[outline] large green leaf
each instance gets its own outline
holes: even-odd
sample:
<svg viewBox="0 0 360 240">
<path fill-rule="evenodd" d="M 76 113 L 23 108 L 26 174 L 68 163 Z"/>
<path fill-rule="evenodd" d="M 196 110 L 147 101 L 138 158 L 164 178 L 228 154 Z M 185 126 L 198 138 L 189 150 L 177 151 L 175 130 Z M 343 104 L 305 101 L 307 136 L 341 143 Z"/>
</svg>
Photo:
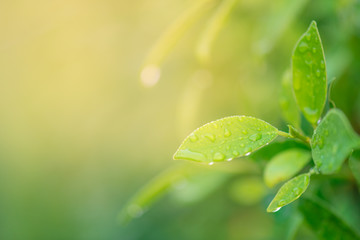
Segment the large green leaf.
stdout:
<svg viewBox="0 0 360 240">
<path fill-rule="evenodd" d="M 269 205 L 267 209 L 267 212 L 274 212 L 278 211 L 282 207 L 294 201 L 300 197 L 306 190 L 309 184 L 310 180 L 310 174 L 306 173 L 307 174 L 302 174 L 290 180 L 283 185 L 279 190 L 274 198 Z"/>
<path fill-rule="evenodd" d="M 197 129 L 186 138 L 174 155 L 174 160 L 182 159 L 212 163 L 215 161 L 220 161 L 231 160 L 237 157 L 245 156 L 269 143 L 277 137 L 278 131 L 275 127 L 263 121 L 256 118 L 244 116 L 233 116 L 217 120 L 209 123 Z"/>
<path fill-rule="evenodd" d="M 301 37 L 296 46 L 292 56 L 293 86 L 296 99 L 300 109 L 308 121 L 315 126 L 322 113 L 325 104 L 327 88 L 327 80 L 325 60 L 322 44 L 315 21 L 313 21 L 306 32 Z"/>
<path fill-rule="evenodd" d="M 299 204 L 299 208 L 309 226 L 314 232 L 317 235 L 318 239 L 331 240 L 359 240 L 360 238 L 358 234 L 344 222 L 341 218 L 337 216 L 322 203 L 319 201 L 308 199 L 302 199 Z"/>
<path fill-rule="evenodd" d="M 297 173 L 310 161 L 311 155 L 309 151 L 303 149 L 299 149 L 295 148 L 296 149 L 290 149 L 282 152 L 278 154 L 273 158 L 271 160 L 267 165 L 264 172 L 264 179 L 266 184 L 270 187 L 272 187 L 281 182 L 289 179 Z"/>
<path fill-rule="evenodd" d="M 360 150 L 357 150 L 352 153 L 349 159 L 349 165 L 352 172 L 356 180 L 360 188 Z"/>
<path fill-rule="evenodd" d="M 300 128 L 300 116 L 294 96 L 292 88 L 292 84 L 291 79 L 292 76 L 290 71 L 289 70 L 284 73 L 282 81 L 282 86 L 280 96 L 280 104 L 282 111 L 282 113 L 284 117 L 287 122 L 293 125 L 297 128 Z"/>
<path fill-rule="evenodd" d="M 359 138 L 353 130 L 345 115 L 339 109 L 332 109 L 327 114 L 315 130 L 311 142 L 312 154 L 315 164 L 322 174 L 330 174 L 338 171 L 345 160 L 350 154 L 353 149 L 359 147 Z"/>
</svg>

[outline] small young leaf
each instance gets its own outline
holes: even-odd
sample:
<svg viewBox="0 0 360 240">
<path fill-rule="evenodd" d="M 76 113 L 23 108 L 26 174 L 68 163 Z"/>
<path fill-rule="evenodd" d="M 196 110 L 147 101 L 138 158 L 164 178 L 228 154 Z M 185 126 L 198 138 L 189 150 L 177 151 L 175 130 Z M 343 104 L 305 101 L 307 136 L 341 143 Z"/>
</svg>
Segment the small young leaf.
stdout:
<svg viewBox="0 0 360 240">
<path fill-rule="evenodd" d="M 282 111 L 282 113 L 286 121 L 291 124 L 295 126 L 296 128 L 300 128 L 300 115 L 297 107 L 292 88 L 291 77 L 291 73 L 289 70 L 284 73 L 284 75 L 282 79 L 282 86 L 280 96 L 280 104 Z"/>
<path fill-rule="evenodd" d="M 299 209 L 303 215 L 308 225 L 314 232 L 317 235 L 318 239 L 329 240 L 339 240 L 337 239 L 346 240 L 359 240 L 360 238 L 358 234 L 344 222 L 341 218 L 337 216 L 331 211 L 321 202 L 309 199 L 302 199 L 299 205 Z"/>
<path fill-rule="evenodd" d="M 327 114 L 315 130 L 311 141 L 312 155 L 315 164 L 322 174 L 330 174 L 338 171 L 345 160 L 350 154 L 353 149 L 359 147 L 359 138 L 353 130 L 345 115 L 339 109 L 332 109 Z"/>
<path fill-rule="evenodd" d="M 354 176 L 357 181 L 359 188 L 360 186 L 360 150 L 357 150 L 352 153 L 349 159 L 349 165 L 352 172 Z"/>
<path fill-rule="evenodd" d="M 291 149 L 284 151 L 280 153 L 270 160 L 265 169 L 264 174 L 265 183 L 270 187 L 272 187 L 281 182 L 289 179 L 297 173 L 310 161 L 311 155 L 309 151 L 303 149 L 299 149 L 295 148 L 296 149 Z"/>
<path fill-rule="evenodd" d="M 183 159 L 204 162 L 224 161 L 247 155 L 269 143 L 277 137 L 278 131 L 275 127 L 261 120 L 252 117 L 242 116 L 233 116 L 217 120 L 209 123 L 197 129 L 186 138 L 174 155 L 175 160 Z"/>
<path fill-rule="evenodd" d="M 287 182 L 281 187 L 272 201 L 269 205 L 267 209 L 267 212 L 274 212 L 278 211 L 282 207 L 296 200 L 297 199 L 304 193 L 308 186 L 310 181 L 310 174 L 306 173 L 307 174 L 302 174 L 294 178 L 293 178 Z"/>
<path fill-rule="evenodd" d="M 301 37 L 296 46 L 292 56 L 293 86 L 296 99 L 300 109 L 306 118 L 311 124 L 316 125 L 316 124 L 322 113 L 326 101 L 327 81 L 325 59 L 321 41 L 315 21 L 313 21 L 306 32 Z"/>
</svg>

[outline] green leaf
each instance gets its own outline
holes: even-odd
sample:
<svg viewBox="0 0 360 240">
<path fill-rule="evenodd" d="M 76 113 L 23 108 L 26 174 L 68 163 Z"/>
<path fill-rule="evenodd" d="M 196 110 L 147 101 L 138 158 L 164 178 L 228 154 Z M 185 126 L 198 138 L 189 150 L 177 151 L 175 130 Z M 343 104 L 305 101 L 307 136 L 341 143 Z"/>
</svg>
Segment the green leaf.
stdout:
<svg viewBox="0 0 360 240">
<path fill-rule="evenodd" d="M 337 216 L 322 203 L 319 201 L 308 199 L 302 199 L 299 205 L 299 209 L 303 215 L 305 220 L 308 224 L 308 226 L 312 229 L 319 239 L 330 240 L 339 240 L 337 239 L 346 240 L 359 240 L 360 238 L 358 234 L 344 222 L 341 218 Z"/>
<path fill-rule="evenodd" d="M 282 111 L 282 113 L 286 121 L 291 124 L 295 126 L 296 128 L 300 128 L 300 116 L 294 96 L 292 88 L 291 76 L 291 72 L 289 70 L 284 73 L 282 80 L 282 86 L 280 96 L 280 104 Z"/>
<path fill-rule="evenodd" d="M 174 155 L 175 160 L 183 159 L 196 161 L 213 163 L 215 161 L 220 161 L 231 160 L 235 158 L 247 155 L 269 143 L 277 137 L 278 131 L 275 127 L 261 120 L 252 117 L 242 116 L 233 116 L 217 120 L 209 123 L 197 129 L 186 138 Z"/>
<path fill-rule="evenodd" d="M 297 18 L 297 17 L 303 10 L 306 6 L 309 0 L 295 0 L 291 1 L 280 1 L 275 3 L 277 4 L 272 4 L 272 6 L 278 6 L 275 11 L 272 11 L 269 15 L 264 18 L 264 22 L 260 23 L 262 27 L 259 29 L 260 35 L 261 33 L 260 41 L 256 43 L 256 50 L 261 54 L 266 54 L 270 52 L 274 47 L 278 41 Z"/>
<path fill-rule="evenodd" d="M 123 209 L 119 215 L 119 219 L 123 224 L 127 223 L 134 218 L 140 217 L 150 206 L 152 204 L 164 194 L 172 185 L 178 181 L 182 180 L 189 172 L 188 168 L 182 167 L 177 166 L 167 170 L 162 173 L 149 182 L 132 197 Z"/>
<path fill-rule="evenodd" d="M 266 187 L 263 182 L 261 178 L 257 176 L 245 176 L 232 182 L 232 183 L 229 189 L 229 194 L 232 199 L 233 200 L 238 203 L 242 205 L 254 205 L 260 202 L 262 199 L 266 194 L 268 189 Z"/>
<path fill-rule="evenodd" d="M 325 60 L 322 44 L 315 21 L 313 21 L 306 32 L 302 35 L 295 48 L 292 57 L 293 85 L 296 100 L 300 109 L 308 121 L 315 126 L 322 113 L 326 101 L 327 83 L 327 78 Z"/>
<path fill-rule="evenodd" d="M 274 212 L 278 211 L 282 207 L 294 201 L 300 197 L 306 190 L 309 184 L 310 180 L 310 175 L 311 174 L 307 173 L 306 174 L 302 174 L 292 179 L 287 182 L 281 187 L 272 201 L 269 205 L 267 209 L 267 212 Z"/>
<path fill-rule="evenodd" d="M 311 155 L 309 151 L 302 149 L 298 149 L 293 149 L 287 150 L 280 153 L 273 158 L 271 160 L 267 165 L 265 169 L 264 174 L 265 183 L 270 187 L 272 187 L 281 182 L 289 179 L 297 173 L 310 161 Z"/>
<path fill-rule="evenodd" d="M 209 7 L 213 6 L 214 0 L 198 0 L 193 2 L 192 6 L 176 19 L 162 35 L 151 49 L 145 61 L 145 65 L 144 70 L 148 66 L 159 66 L 163 60 L 176 44 L 185 33 L 202 15 Z"/>
<path fill-rule="evenodd" d="M 352 153 L 349 159 L 349 165 L 352 172 L 360 188 L 360 151 L 358 150 Z"/>
<path fill-rule="evenodd" d="M 196 49 L 196 54 L 199 59 L 203 62 L 208 62 L 210 55 L 211 47 L 216 37 L 220 31 L 231 11 L 235 5 L 238 0 L 223 0 L 207 24 L 205 29 L 201 37 Z"/>
<path fill-rule="evenodd" d="M 327 114 L 315 130 L 311 141 L 312 155 L 315 164 L 322 174 L 330 174 L 338 171 L 345 160 L 350 154 L 353 149 L 359 147 L 359 138 L 352 128 L 346 116 L 338 109 L 332 109 Z"/>
</svg>

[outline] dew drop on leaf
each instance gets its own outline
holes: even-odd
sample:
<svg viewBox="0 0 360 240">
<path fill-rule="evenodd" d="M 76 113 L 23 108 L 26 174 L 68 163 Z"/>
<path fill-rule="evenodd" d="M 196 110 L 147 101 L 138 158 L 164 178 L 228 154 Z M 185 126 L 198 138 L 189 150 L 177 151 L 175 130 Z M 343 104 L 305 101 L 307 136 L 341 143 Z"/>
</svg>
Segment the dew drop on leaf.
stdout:
<svg viewBox="0 0 360 240">
<path fill-rule="evenodd" d="M 262 138 L 262 134 L 261 133 L 257 133 L 252 135 L 248 138 L 252 141 L 257 141 L 261 139 Z"/>
<path fill-rule="evenodd" d="M 192 142 L 196 142 L 198 139 L 198 138 L 195 134 L 191 134 L 193 135 L 190 135 L 190 139 Z"/>
<path fill-rule="evenodd" d="M 216 161 L 221 161 L 225 159 L 225 155 L 219 152 L 218 152 L 214 154 L 214 158 L 212 158 Z"/>
<path fill-rule="evenodd" d="M 231 134 L 230 130 L 226 129 L 225 130 L 224 136 L 227 137 L 231 136 Z"/>
<path fill-rule="evenodd" d="M 213 142 L 217 139 L 216 138 L 214 134 L 207 134 L 203 136 L 207 137 L 206 138 Z"/>
</svg>

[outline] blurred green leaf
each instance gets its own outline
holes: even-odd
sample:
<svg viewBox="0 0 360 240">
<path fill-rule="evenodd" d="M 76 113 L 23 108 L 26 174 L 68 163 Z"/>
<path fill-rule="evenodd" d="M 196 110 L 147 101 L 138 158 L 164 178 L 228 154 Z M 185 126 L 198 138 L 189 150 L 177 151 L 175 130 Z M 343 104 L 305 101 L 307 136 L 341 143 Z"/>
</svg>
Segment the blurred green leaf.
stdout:
<svg viewBox="0 0 360 240">
<path fill-rule="evenodd" d="M 269 205 L 267 209 L 267 212 L 275 212 L 279 210 L 284 206 L 294 201 L 300 197 L 306 190 L 309 184 L 310 180 L 310 175 L 311 174 L 307 173 L 306 174 L 302 174 L 294 178 L 293 178 L 284 184 L 279 190 L 274 198 Z"/>
<path fill-rule="evenodd" d="M 300 128 L 300 116 L 296 102 L 294 96 L 291 77 L 292 77 L 290 70 L 287 70 L 284 74 L 282 80 L 282 84 L 280 96 L 280 104 L 282 111 L 282 113 L 286 121 L 291 124 L 297 128 Z"/>
<path fill-rule="evenodd" d="M 238 0 L 223 0 L 221 4 L 218 7 L 216 11 L 210 19 L 206 26 L 206 27 L 198 43 L 196 50 L 196 54 L 198 58 L 201 62 L 207 62 L 209 59 L 212 45 L 215 39 L 219 33 L 227 18 Z"/>
<path fill-rule="evenodd" d="M 306 199 L 302 199 L 299 205 L 299 209 L 303 215 L 310 228 L 312 229 L 319 239 L 330 240 L 339 240 L 337 239 L 346 240 L 355 240 L 360 239 L 359 235 L 344 222 L 341 218 L 337 216 L 323 203 L 317 200 Z"/>
<path fill-rule="evenodd" d="M 213 5 L 215 0 L 198 0 L 193 2 L 191 7 L 187 10 L 178 18 L 170 26 L 162 35 L 151 49 L 145 61 L 144 68 L 145 69 L 149 66 L 159 66 L 163 60 L 172 49 L 179 40 L 185 33 L 202 15 L 207 10 Z"/>
<path fill-rule="evenodd" d="M 120 213 L 119 218 L 120 222 L 125 224 L 130 221 L 134 218 L 140 217 L 149 207 L 152 204 L 166 192 L 171 187 L 177 182 L 184 179 L 187 174 L 191 171 L 188 167 L 180 166 L 176 166 L 165 171 L 150 181 L 139 190 L 129 201 Z"/>
<path fill-rule="evenodd" d="M 300 109 L 306 118 L 311 124 L 316 125 L 316 124 L 322 113 L 326 101 L 327 81 L 325 59 L 321 41 L 315 21 L 313 21 L 306 32 L 302 35 L 295 48 L 293 53 L 292 60 L 293 82 L 293 87 L 296 99 Z"/>
<path fill-rule="evenodd" d="M 243 177 L 233 182 L 232 183 L 229 190 L 230 197 L 235 201 L 243 205 L 253 205 L 258 203 L 265 195 L 267 191 L 267 189 L 260 177 L 254 176 L 249 176 L 247 177 Z"/>
<path fill-rule="evenodd" d="M 351 155 L 349 159 L 349 165 L 352 172 L 352 173 L 357 181 L 359 188 L 360 186 L 360 150 L 355 150 Z"/>
<path fill-rule="evenodd" d="M 287 29 L 291 26 L 291 24 L 301 12 L 307 4 L 309 0 L 294 0 L 292 1 L 284 1 L 281 7 L 270 15 L 265 18 L 265 22 L 262 24 L 261 33 L 262 36 L 260 41 L 256 44 L 257 50 L 259 52 L 262 54 L 265 54 L 271 51 L 276 43 Z"/>
<path fill-rule="evenodd" d="M 202 171 L 192 175 L 182 180 L 175 184 L 173 189 L 171 192 L 172 196 L 178 201 L 183 203 L 190 204 L 198 202 L 202 200 L 224 184 L 233 174 L 226 173 L 217 171 L 213 171 L 208 169 L 207 171 Z"/>
<path fill-rule="evenodd" d="M 265 169 L 264 174 L 264 179 L 266 184 L 270 187 L 272 187 L 281 182 L 289 179 L 297 173 L 310 161 L 311 155 L 309 151 L 301 149 L 292 149 L 281 152 L 270 160 Z"/>
<path fill-rule="evenodd" d="M 213 163 L 215 161 L 220 161 L 231 160 L 235 158 L 247 155 L 269 143 L 277 137 L 278 131 L 275 127 L 263 121 L 256 118 L 244 116 L 233 116 L 217 120 L 209 123 L 197 129 L 186 138 L 174 155 L 175 160 L 183 159 L 196 161 Z"/>
<path fill-rule="evenodd" d="M 318 127 L 315 130 L 311 141 L 312 155 L 315 164 L 322 174 L 330 174 L 338 171 L 345 160 L 350 154 L 353 149 L 359 147 L 359 138 L 352 128 L 346 116 L 339 109 L 331 109 L 320 123 Z"/>
</svg>

